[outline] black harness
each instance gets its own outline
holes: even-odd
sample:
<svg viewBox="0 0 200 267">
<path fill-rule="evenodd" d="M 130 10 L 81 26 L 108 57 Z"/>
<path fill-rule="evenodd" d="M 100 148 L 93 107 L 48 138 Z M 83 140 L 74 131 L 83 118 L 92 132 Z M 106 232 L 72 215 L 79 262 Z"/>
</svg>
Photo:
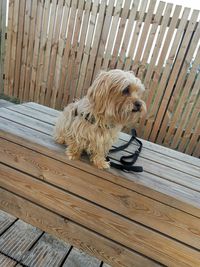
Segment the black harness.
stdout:
<svg viewBox="0 0 200 267">
<path fill-rule="evenodd" d="M 115 168 L 126 172 L 131 172 L 129 171 L 138 172 L 143 172 L 143 167 L 139 166 L 133 166 L 137 159 L 142 149 L 142 143 L 137 137 L 136 130 L 132 128 L 131 133 L 132 135 L 129 141 L 125 144 L 119 147 L 111 149 L 109 152 L 110 153 L 114 153 L 125 149 L 134 141 L 139 145 L 138 149 L 135 152 L 128 156 L 123 156 L 120 158 L 120 162 L 121 164 L 111 161 L 110 157 L 108 155 L 106 158 L 107 161 L 109 161 L 110 165 Z M 89 113 L 84 117 L 89 123 L 94 124 L 95 122 L 95 118 L 90 116 L 90 113 Z M 78 112 L 76 108 L 75 113 L 75 117 L 78 116 Z M 79 114 L 83 117 L 83 113 Z"/>
<path fill-rule="evenodd" d="M 108 155 L 107 160 L 109 161 L 111 166 L 117 169 L 127 172 L 133 171 L 134 172 L 143 172 L 143 167 L 141 166 L 134 166 L 132 165 L 136 162 L 139 155 L 142 149 L 142 142 L 135 136 L 137 136 L 136 131 L 135 129 L 132 129 L 131 132 L 132 135 L 129 141 L 125 144 L 119 147 L 111 149 L 109 152 L 110 153 L 118 152 L 119 151 L 123 150 L 129 146 L 132 142 L 133 141 L 135 141 L 139 146 L 137 150 L 135 152 L 128 156 L 123 156 L 120 158 L 120 162 L 121 164 L 116 163 L 110 160 L 110 158 Z"/>
</svg>

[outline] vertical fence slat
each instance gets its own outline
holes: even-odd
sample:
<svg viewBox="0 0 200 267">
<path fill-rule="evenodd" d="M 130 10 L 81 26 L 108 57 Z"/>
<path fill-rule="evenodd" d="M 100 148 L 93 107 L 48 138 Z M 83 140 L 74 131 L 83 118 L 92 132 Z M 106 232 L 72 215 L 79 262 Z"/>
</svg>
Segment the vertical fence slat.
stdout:
<svg viewBox="0 0 200 267">
<path fill-rule="evenodd" d="M 146 42 L 146 45 L 144 49 L 144 53 L 139 66 L 138 71 L 138 75 L 137 75 L 143 82 L 144 78 L 144 76 L 143 78 L 146 69 L 148 68 L 147 65 L 149 55 L 151 51 L 153 42 L 155 38 L 156 33 L 159 23 L 160 22 L 163 10 L 164 10 L 165 4 L 164 2 L 160 2 L 159 4 L 153 20 L 152 23 L 152 25 L 148 38 Z"/>
<path fill-rule="evenodd" d="M 71 49 L 71 52 L 69 56 L 69 63 L 67 79 L 65 85 L 66 90 L 67 90 L 70 92 L 69 97 L 69 103 L 72 102 L 75 96 L 76 88 L 72 88 L 70 89 L 71 80 L 73 72 L 73 67 L 76 56 L 76 55 L 78 52 L 78 41 L 80 30 L 82 19 L 84 9 L 84 5 L 85 1 L 84 0 L 80 0 L 78 4 L 78 10 L 77 14 L 76 23 L 74 30 L 74 36 Z"/>
<path fill-rule="evenodd" d="M 164 40 L 164 35 L 167 30 L 167 26 L 169 22 L 170 16 L 172 9 L 173 4 L 167 4 L 163 17 L 162 21 L 156 42 L 152 54 L 152 58 L 151 56 L 150 62 L 148 66 L 146 75 L 144 81 L 144 83 L 148 91 L 148 87 L 150 82 L 151 77 L 153 73 L 157 58 L 158 58 L 159 53 L 162 43 Z"/>
<path fill-rule="evenodd" d="M 55 107 L 56 97 L 57 92 L 53 86 L 53 83 L 55 75 L 55 71 L 56 61 L 58 47 L 60 28 L 62 16 L 63 6 L 64 3 L 63 0 L 59 0 L 61 1 L 58 1 L 57 10 L 57 14 L 54 28 L 54 32 L 52 42 L 52 46 L 50 58 L 51 58 L 50 62 L 48 79 L 47 86 L 47 93 L 46 98 L 45 100 L 49 103 L 51 107 Z"/>
<path fill-rule="evenodd" d="M 14 90 L 14 85 L 15 69 L 16 57 L 17 43 L 17 39 L 18 23 L 19 15 L 18 17 L 19 7 L 19 0 L 15 0 L 14 3 L 13 18 L 12 33 L 11 31 L 12 38 L 11 36 L 12 42 L 11 57 L 10 68 L 10 72 L 9 89 L 9 95 L 12 96 L 16 96 Z"/>
<path fill-rule="evenodd" d="M 187 48 L 194 30 L 199 13 L 198 11 L 194 11 L 191 18 L 188 26 L 182 43 L 180 48 L 169 80 L 166 89 L 164 96 L 158 111 L 150 137 L 150 141 L 155 141 L 157 133 L 157 128 L 158 130 L 161 125 L 163 116 L 170 98 L 176 79 L 184 59 L 185 55 L 186 52 L 187 54 Z"/>
<path fill-rule="evenodd" d="M 0 93 L 4 92 L 3 91 L 3 72 L 2 55 L 1 50 L 2 52 L 3 37 L 4 39 L 2 32 L 3 30 L 3 20 L 2 18 L 3 12 L 2 8 L 3 10 L 3 2 L 0 2 Z"/>
<path fill-rule="evenodd" d="M 79 98 L 81 93 L 81 91 L 79 92 L 77 91 L 77 87 L 79 75 L 81 64 L 82 56 L 85 44 L 87 31 L 87 26 L 89 21 L 91 5 L 92 1 L 90 0 L 88 0 L 85 5 L 85 7 L 84 11 L 85 11 L 83 20 L 82 25 L 82 29 L 80 35 L 81 33 L 80 39 L 77 50 L 77 54 L 75 58 L 75 61 L 73 65 L 73 69 L 72 74 L 70 86 L 71 90 L 72 90 L 76 91 L 74 92 L 75 98 Z"/>
<path fill-rule="evenodd" d="M 191 37 L 192 36 L 188 43 L 188 47 L 186 44 L 186 52 L 184 56 L 182 56 L 184 59 L 182 63 L 181 69 L 178 75 L 177 81 L 176 82 L 173 86 L 174 86 L 173 92 L 170 97 L 172 98 L 168 100 L 168 106 L 167 108 L 166 113 L 163 117 L 163 121 L 161 129 L 157 139 L 157 143 L 161 143 L 162 139 L 162 135 L 164 136 L 165 134 L 170 120 L 168 115 L 167 117 L 167 112 L 168 112 L 173 115 L 175 109 L 177 105 L 177 103 L 180 97 L 185 80 L 186 75 L 191 63 L 196 46 L 196 45 L 200 39 L 200 24 L 198 25 L 199 27 L 195 30 L 194 37 L 192 33 Z M 191 73 L 190 76 L 192 76 Z"/>
<path fill-rule="evenodd" d="M 44 61 L 43 64 L 43 72 L 41 85 L 40 100 L 41 104 L 45 104 L 48 105 L 51 103 L 47 103 L 46 99 L 46 95 L 50 89 L 51 88 L 47 88 L 48 77 L 49 73 L 49 66 L 51 58 L 50 56 L 51 54 L 52 43 L 54 27 L 56 18 L 56 12 L 57 2 L 58 1 L 54 0 L 52 1 L 51 2 L 51 10 L 49 14 L 49 19 L 48 32 L 47 39 L 45 47 Z"/>
<path fill-rule="evenodd" d="M 103 22 L 104 20 L 104 16 L 106 5 L 106 1 L 104 0 L 101 3 L 100 7 L 98 20 L 95 33 L 93 45 L 90 52 L 90 55 L 87 68 L 86 75 L 83 87 L 83 93 L 86 94 L 87 90 L 91 83 L 93 71 L 95 63 L 95 60 L 97 52 L 99 42 L 101 34 Z"/>
<path fill-rule="evenodd" d="M 146 99 L 146 103 L 148 111 L 149 113 L 150 106 L 152 102 L 160 77 L 162 73 L 162 68 L 168 49 L 170 45 L 170 40 L 171 40 L 177 24 L 179 15 L 181 10 L 181 6 L 176 6 L 173 15 L 171 22 L 169 26 L 167 34 L 164 40 L 164 31 L 168 29 L 165 28 L 167 26 L 168 22 L 167 18 L 164 25 L 162 23 L 159 38 L 157 45 L 161 47 L 161 44 L 164 42 L 160 55 L 157 65 L 157 66 L 154 67 L 155 64 L 158 56 L 158 53 L 154 52 L 151 62 L 150 61 L 149 71 L 146 76 L 145 86 L 146 84 L 147 86 Z M 150 79 L 150 73 L 153 72 L 154 71 L 155 72 L 153 77 L 152 80 L 149 80 L 148 80 L 147 76 Z M 162 34 L 161 32 L 162 29 Z M 152 67 L 152 71 L 151 70 Z"/>
<path fill-rule="evenodd" d="M 195 126 L 199 115 L 200 99 L 200 95 L 198 99 L 198 96 L 200 88 L 200 74 L 198 74 L 198 76 L 192 89 L 192 91 L 186 104 L 186 106 L 183 102 L 183 106 L 185 109 L 182 115 L 182 118 L 180 122 L 180 125 L 174 135 L 171 145 L 172 148 L 176 148 L 180 139 L 181 139 L 182 132 L 185 131 L 184 135 L 179 145 L 179 147 L 180 151 L 184 151 L 185 147 L 188 142 L 190 134 Z M 190 87 L 189 90 L 191 90 Z"/>
<path fill-rule="evenodd" d="M 156 93 L 153 105 L 149 112 L 148 113 L 148 119 L 145 128 L 144 138 L 149 138 L 153 125 L 153 124 L 157 117 L 157 113 L 159 108 L 160 103 L 162 100 L 164 88 L 165 88 L 167 83 L 170 76 L 171 70 L 173 66 L 173 62 L 175 58 L 177 48 L 186 25 L 190 10 L 189 8 L 185 8 L 181 20 L 181 22 L 178 28 L 171 48 L 170 51 L 166 64 L 164 68 L 163 73 L 162 72 L 164 62 L 164 56 L 167 52 L 165 49 L 169 47 L 170 43 L 173 33 L 168 31 L 169 35 L 170 36 L 166 36 L 166 42 L 163 47 L 164 55 L 161 52 L 160 60 L 163 63 L 162 65 L 161 62 L 158 62 L 157 68 L 154 75 L 153 83 L 151 88 L 157 88 Z M 178 18 L 176 16 L 175 21 L 177 22 Z M 152 140 L 154 137 L 152 133 L 152 135 Z M 158 130 L 160 128 L 157 128 L 157 132 Z M 161 75 L 161 79 L 160 81 L 160 77 Z M 155 131 L 152 132 L 155 133 Z"/>
<path fill-rule="evenodd" d="M 195 81 L 196 77 L 196 74 L 198 70 L 198 64 L 200 64 L 200 48 L 193 63 L 192 67 L 190 71 L 190 74 L 187 80 L 183 89 L 183 92 L 179 100 L 178 104 L 174 113 L 171 119 L 168 131 L 167 132 L 162 138 L 164 138 L 164 142 L 166 145 L 170 145 L 173 136 L 174 141 L 173 142 L 174 146 L 176 146 L 178 142 L 177 143 L 178 140 L 181 136 L 182 131 L 184 130 L 185 124 L 185 122 L 183 125 L 183 119 L 185 120 L 185 116 L 183 117 L 183 111 L 187 104 L 187 100 L 189 99 L 190 93 L 194 91 L 193 90 L 192 86 Z M 174 132 L 177 126 L 178 126 L 178 128 L 176 132 L 176 136 L 175 137 Z M 190 114 L 189 109 L 187 113 L 188 115 Z"/>
<path fill-rule="evenodd" d="M 55 41 L 55 30 L 58 19 L 56 15 L 57 6 L 57 2 L 58 1 L 54 0 L 52 2 L 50 18 L 49 25 L 49 30 L 46 48 L 45 58 L 44 67 L 44 73 L 42 85 L 42 101 L 44 101 L 45 105 L 50 106 L 51 90 L 51 85 L 53 80 L 53 76 L 55 68 L 55 54 L 54 52 L 56 44 L 54 43 Z"/>
<path fill-rule="evenodd" d="M 130 38 L 132 32 L 133 26 L 135 21 L 138 8 L 139 4 L 139 0 L 135 0 L 132 5 L 130 12 L 130 14 L 128 19 L 127 28 L 125 33 L 124 38 L 121 49 L 118 59 L 116 63 L 117 65 L 117 69 L 121 69 L 123 68 L 126 57 L 126 54 L 128 49 Z"/>
<path fill-rule="evenodd" d="M 103 60 L 102 69 L 105 70 L 107 69 L 109 64 L 109 60 L 111 59 L 112 50 L 116 34 L 118 29 L 117 29 L 120 18 L 120 14 L 122 9 L 123 0 L 119 0 L 116 5 L 114 9 L 113 18 L 112 23 L 110 29 L 110 34 L 108 38 L 107 45 L 107 46 Z"/>
<path fill-rule="evenodd" d="M 76 11 L 78 2 L 77 0 L 73 0 L 71 4 L 71 13 L 70 13 L 68 29 L 66 43 L 63 56 L 62 59 L 61 67 L 61 71 L 59 83 L 59 90 L 57 98 L 57 104 L 60 108 L 61 107 L 63 100 L 64 97 L 65 99 L 67 104 L 69 93 L 69 91 L 65 91 L 65 83 L 68 73 L 68 64 L 71 46 L 72 38 L 73 36 L 74 26 L 76 15 Z"/>
<path fill-rule="evenodd" d="M 140 31 L 142 24 L 145 13 L 146 8 L 148 3 L 148 0 L 142 0 L 140 4 L 140 8 L 138 12 L 138 16 L 135 27 L 134 32 L 132 36 L 132 38 L 130 42 L 130 47 L 128 55 L 125 61 L 125 65 L 124 68 L 125 70 L 129 70 L 132 65 L 133 57 L 135 50 L 136 46 L 139 36 Z"/>
<path fill-rule="evenodd" d="M 24 91 L 24 95 L 23 100 L 25 101 L 29 101 L 29 91 L 30 87 L 31 69 L 33 56 L 34 40 L 35 30 L 36 18 L 37 6 L 37 2 L 35 1 L 31 1 L 32 3 L 31 10 L 30 25 L 29 34 L 28 47 L 26 63 L 25 68 L 26 69 L 25 76 Z"/>
<path fill-rule="evenodd" d="M 20 73 L 21 63 L 22 45 L 23 31 L 24 25 L 24 21 L 25 3 L 26 5 L 25 0 L 21 0 L 19 3 L 19 16 L 18 25 L 17 40 L 16 57 L 15 71 L 14 82 L 14 95 L 15 97 L 19 97 L 19 91 Z"/>
<path fill-rule="evenodd" d="M 6 22 L 7 4 L 7 0 L 2 0 L 0 4 L 0 93 L 4 92 L 4 81 L 3 83 L 4 77 L 4 71 L 5 53 L 5 42 L 6 26 Z"/>
<path fill-rule="evenodd" d="M 119 28 L 117 34 L 113 51 L 112 58 L 109 65 L 109 68 L 114 69 L 117 63 L 118 57 L 118 55 L 122 39 L 125 28 L 126 22 L 128 15 L 129 10 L 131 3 L 131 1 L 130 0 L 126 0 L 124 4 L 124 5 L 121 16 L 120 15 L 121 20 L 120 18 Z"/>
<path fill-rule="evenodd" d="M 13 16 L 14 4 L 14 0 L 9 0 L 8 20 L 7 40 L 6 49 L 6 53 L 5 70 L 5 76 L 4 89 L 4 93 L 7 95 L 9 95 L 10 91 L 9 89 L 10 77 L 10 68 L 11 54 L 12 40 L 11 36 L 12 38 L 11 32 L 12 34 L 12 24 Z"/>
<path fill-rule="evenodd" d="M 131 69 L 133 70 L 136 75 L 139 67 L 140 59 L 142 55 L 142 53 L 144 49 L 145 43 L 148 33 L 151 23 L 154 11 L 155 6 L 156 4 L 156 0 L 151 0 L 149 4 L 149 6 L 147 11 L 147 15 L 145 19 L 143 27 L 142 32 L 138 45 L 136 53 L 134 60 L 134 62 Z"/>
<path fill-rule="evenodd" d="M 38 103 L 40 102 L 41 87 L 43 74 L 44 70 L 44 60 L 46 48 L 47 40 L 48 23 L 49 19 L 50 11 L 50 0 L 45 0 L 44 5 L 42 28 L 41 37 L 41 42 L 39 54 L 37 71 L 36 76 L 37 77 L 36 82 L 34 98 L 34 101 Z"/>
<path fill-rule="evenodd" d="M 189 143 L 187 147 L 185 152 L 188 154 L 192 154 L 194 150 L 195 154 L 197 154 L 199 156 L 200 156 L 199 149 L 198 151 L 194 149 L 196 148 L 199 148 L 198 139 L 199 139 L 200 125 L 200 120 L 198 120 L 193 134 L 192 135 L 192 136 L 189 141 Z"/>
<path fill-rule="evenodd" d="M 28 48 L 29 30 L 30 23 L 31 19 L 31 0 L 26 0 L 25 14 L 24 23 L 24 28 L 22 44 L 22 49 L 21 68 L 20 74 L 19 91 L 19 99 L 22 100 L 24 99 L 25 78 L 26 67 L 26 63 Z"/>
<path fill-rule="evenodd" d="M 35 30 L 34 43 L 33 53 L 32 66 L 31 76 L 30 83 L 29 100 L 32 101 L 34 100 L 35 87 L 36 83 L 36 75 L 38 64 L 39 49 L 41 40 L 40 35 L 41 37 L 41 30 L 43 11 L 43 6 L 44 2 L 43 0 L 39 0 L 38 2 L 37 13 L 36 26 Z"/>
<path fill-rule="evenodd" d="M 90 50 L 91 45 L 92 41 L 93 34 L 95 26 L 96 16 L 97 18 L 98 5 L 99 1 L 97 0 L 95 0 L 92 7 L 90 20 L 89 21 L 88 30 L 88 34 L 85 46 L 83 53 L 83 56 L 80 69 L 79 78 L 77 88 L 77 95 L 78 97 L 82 95 L 83 90 L 82 89 L 83 86 L 86 73 L 86 70 L 88 62 Z"/>
<path fill-rule="evenodd" d="M 96 59 L 94 72 L 93 75 L 93 79 L 94 79 L 99 71 L 100 71 L 104 55 L 105 48 L 110 26 L 112 17 L 112 13 L 114 8 L 114 0 L 110 0 L 109 2 L 109 6 L 107 6 L 106 11 L 104 23 L 102 31 L 102 34 L 100 38 L 99 45 L 99 46 Z"/>
<path fill-rule="evenodd" d="M 150 87 L 150 82 L 153 80 L 152 76 L 155 69 L 156 61 L 160 52 L 162 44 L 164 41 L 165 32 L 167 31 L 167 26 L 169 23 L 170 16 L 172 9 L 173 5 L 171 4 L 167 4 L 163 17 L 162 21 L 158 35 L 155 45 L 153 49 L 152 55 L 146 71 L 147 71 L 144 79 L 145 91 L 144 99 L 146 102 L 147 107 L 147 111 L 148 111 L 152 100 L 155 89 L 154 85 Z M 141 136 L 145 126 L 144 125 L 147 117 L 143 117 L 140 121 L 139 127 L 138 128 L 138 132 L 139 136 Z M 174 15 L 178 15 L 175 13 L 177 12 L 177 8 L 176 6 Z M 172 22 L 171 25 L 174 25 L 175 28 L 175 23 Z"/>
<path fill-rule="evenodd" d="M 71 0 L 67 0 L 64 4 L 64 9 L 62 25 L 58 47 L 58 53 L 56 61 L 55 74 L 53 85 L 54 86 L 54 90 L 57 91 L 57 95 L 59 92 L 59 84 L 61 72 L 61 66 L 63 53 L 65 45 L 66 33 L 67 29 L 67 25 L 69 17 L 70 8 Z M 60 108 L 60 106 L 57 106 L 57 97 L 56 100 L 56 104 L 55 102 L 56 108 Z"/>
</svg>

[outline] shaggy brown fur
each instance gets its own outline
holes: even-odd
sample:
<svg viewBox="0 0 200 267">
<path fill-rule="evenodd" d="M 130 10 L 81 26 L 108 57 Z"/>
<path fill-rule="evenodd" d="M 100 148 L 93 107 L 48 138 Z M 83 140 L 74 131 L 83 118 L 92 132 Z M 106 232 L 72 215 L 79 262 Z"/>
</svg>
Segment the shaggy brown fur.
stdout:
<svg viewBox="0 0 200 267">
<path fill-rule="evenodd" d="M 77 102 L 69 104 L 60 115 L 56 123 L 54 135 L 55 140 L 59 143 L 67 143 L 67 148 L 66 153 L 69 159 L 79 159 L 82 151 L 86 151 L 90 156 L 90 161 L 100 169 L 109 168 L 109 164 L 106 160 L 106 156 L 115 141 L 116 141 L 118 134 L 126 124 L 137 121 L 140 116 L 146 113 L 146 105 L 141 99 L 142 95 L 144 91 L 144 87 L 140 80 L 134 76 L 133 72 L 117 70 L 102 71 L 97 77 L 89 89 L 86 96 Z"/>
</svg>

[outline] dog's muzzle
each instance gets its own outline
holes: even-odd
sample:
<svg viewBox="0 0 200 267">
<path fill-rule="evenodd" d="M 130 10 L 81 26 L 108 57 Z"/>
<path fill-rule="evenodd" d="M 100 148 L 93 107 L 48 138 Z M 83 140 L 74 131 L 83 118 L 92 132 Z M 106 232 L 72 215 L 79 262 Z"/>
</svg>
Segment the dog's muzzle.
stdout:
<svg viewBox="0 0 200 267">
<path fill-rule="evenodd" d="M 132 112 L 140 112 L 142 108 L 142 102 L 141 102 L 137 100 L 136 102 L 135 100 L 133 107 Z"/>
</svg>

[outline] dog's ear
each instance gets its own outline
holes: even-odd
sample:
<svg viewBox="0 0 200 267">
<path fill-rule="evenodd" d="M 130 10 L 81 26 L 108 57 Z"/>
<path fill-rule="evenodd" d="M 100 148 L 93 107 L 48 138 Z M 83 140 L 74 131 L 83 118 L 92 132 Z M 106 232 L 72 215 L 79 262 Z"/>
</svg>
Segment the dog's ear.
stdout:
<svg viewBox="0 0 200 267">
<path fill-rule="evenodd" d="M 97 113 L 103 113 L 105 112 L 108 94 L 109 84 L 109 78 L 106 71 L 101 71 L 96 78 L 93 83 L 88 90 L 87 95 L 88 99 L 95 109 Z"/>
</svg>

